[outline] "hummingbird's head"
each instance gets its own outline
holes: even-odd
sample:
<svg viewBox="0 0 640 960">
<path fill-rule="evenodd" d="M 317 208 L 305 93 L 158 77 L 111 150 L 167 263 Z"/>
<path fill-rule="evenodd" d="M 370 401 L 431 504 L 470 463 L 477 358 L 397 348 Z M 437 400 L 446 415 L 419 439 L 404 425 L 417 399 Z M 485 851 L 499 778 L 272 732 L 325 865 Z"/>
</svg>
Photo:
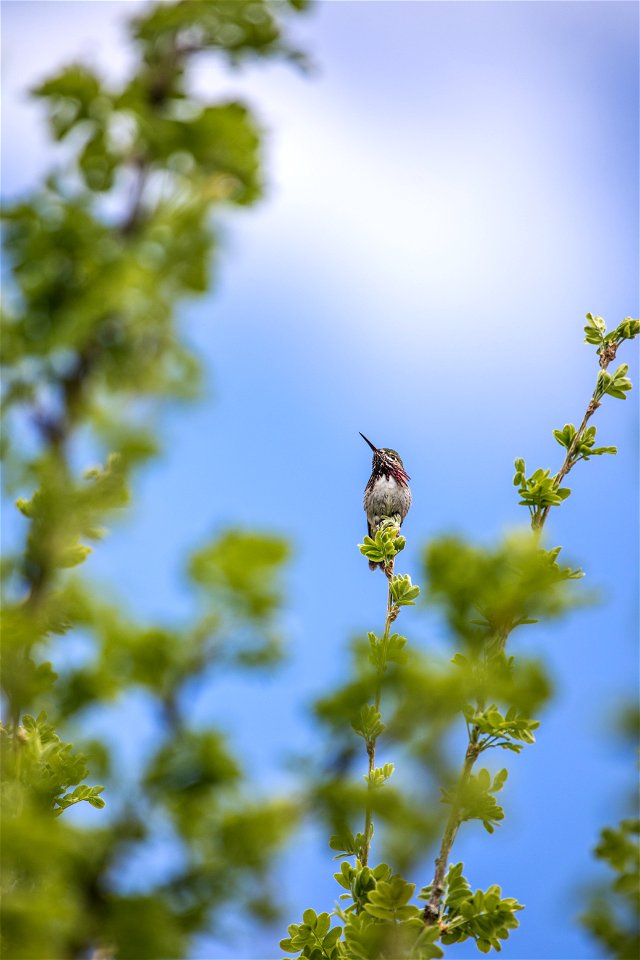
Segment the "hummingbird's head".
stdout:
<svg viewBox="0 0 640 960">
<path fill-rule="evenodd" d="M 399 454 L 394 450 L 390 448 L 379 448 L 378 453 L 387 464 L 394 467 L 399 467 L 404 470 L 402 459 Z"/>
<path fill-rule="evenodd" d="M 361 432 L 360 434 L 365 441 L 369 445 L 373 452 L 373 471 L 378 475 L 384 474 L 396 476 L 397 479 L 410 480 L 404 469 L 403 461 L 397 451 L 391 448 L 376 448 Z"/>
</svg>

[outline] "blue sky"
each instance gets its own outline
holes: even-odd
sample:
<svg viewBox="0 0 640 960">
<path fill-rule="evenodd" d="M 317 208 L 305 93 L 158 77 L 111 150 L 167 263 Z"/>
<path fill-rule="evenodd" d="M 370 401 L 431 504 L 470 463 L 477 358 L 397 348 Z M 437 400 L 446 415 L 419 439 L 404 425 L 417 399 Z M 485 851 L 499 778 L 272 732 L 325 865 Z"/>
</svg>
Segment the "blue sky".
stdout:
<svg viewBox="0 0 640 960">
<path fill-rule="evenodd" d="M 551 429 L 581 419 L 596 370 L 591 348 L 581 344 L 583 317 L 589 309 L 615 324 L 638 311 L 638 6 L 632 3 L 364 2 L 320 2 L 294 29 L 318 66 L 308 78 L 284 66 L 259 66 L 237 76 L 203 65 L 195 80 L 202 90 L 240 93 L 252 102 L 267 131 L 268 194 L 261 207 L 224 218 L 217 286 L 210 296 L 183 309 L 186 334 L 206 358 L 211 390 L 200 405 L 172 410 L 163 419 L 165 455 L 138 479 L 134 509 L 92 557 L 90 572 L 111 582 L 143 614 L 174 619 L 190 607 L 180 576 L 180 557 L 222 525 L 237 522 L 281 531 L 294 542 L 289 664 L 271 679 L 226 679 L 214 699 L 207 690 L 194 703 L 195 716 L 227 728 L 262 783 L 286 789 L 292 780 L 281 765 L 283 756 L 313 743 L 304 705 L 344 673 L 349 636 L 372 625 L 369 611 L 382 610 L 382 578 L 371 576 L 355 546 L 365 532 L 361 498 L 371 459 L 357 432 L 400 450 L 412 479 L 414 503 L 406 523 L 408 571 L 417 578 L 419 549 L 430 536 L 453 530 L 489 543 L 524 518 L 511 485 L 513 457 L 556 469 L 562 458 Z M 594 870 L 590 854 L 600 827 L 621 815 L 633 775 L 630 759 L 610 741 L 610 718 L 622 699 L 637 696 L 637 395 L 623 403 L 612 399 L 597 412 L 598 438 L 621 453 L 582 464 L 571 476 L 573 496 L 548 522 L 548 536 L 585 569 L 604 602 L 551 627 L 533 628 L 522 645 L 547 657 L 558 690 L 535 747 L 510 763 L 505 825 L 491 838 L 469 825 L 455 847 L 475 887 L 498 881 L 528 907 L 502 955 L 513 960 L 595 958 L 599 953 L 572 920 L 581 907 L 576 890 Z M 19 93 L 67 59 L 88 57 L 111 75 L 122 75 L 128 61 L 121 21 L 141 3 L 4 2 L 3 193 L 11 196 L 30 186 L 51 161 L 39 111 Z M 330 908 L 335 896 L 329 852 L 316 837 L 295 852 L 317 878 L 315 889 L 288 889 L 292 920 L 305 907 Z M 205 942 L 200 957 L 273 957 L 276 937 L 246 941 L 238 931 L 235 940 Z M 328 565 L 314 544 L 331 523 L 337 555 Z M 257 744 L 252 717 L 237 710 L 239 699 L 271 719 Z M 402 627 L 426 640 L 428 621 L 412 610 Z M 638 384 L 636 343 L 619 354 Z M 318 646 L 327 652 L 324 673 L 316 667 Z M 336 577 L 351 587 L 335 597 Z M 393 390 L 380 389 L 391 373 Z"/>
</svg>

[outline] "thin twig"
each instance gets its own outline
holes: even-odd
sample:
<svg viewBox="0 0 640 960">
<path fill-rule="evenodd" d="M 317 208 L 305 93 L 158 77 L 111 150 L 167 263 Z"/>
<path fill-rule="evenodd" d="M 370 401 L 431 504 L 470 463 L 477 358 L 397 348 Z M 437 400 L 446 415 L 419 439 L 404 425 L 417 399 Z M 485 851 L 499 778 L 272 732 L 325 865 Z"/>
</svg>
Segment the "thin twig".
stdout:
<svg viewBox="0 0 640 960">
<path fill-rule="evenodd" d="M 149 172 L 149 166 L 146 160 L 139 156 L 135 161 L 135 170 L 131 204 L 128 212 L 124 219 L 120 228 L 120 232 L 123 237 L 129 237 L 135 232 L 139 225 L 142 218 L 144 194 Z"/>
<path fill-rule="evenodd" d="M 477 728 L 473 729 L 467 749 L 463 766 L 458 784 L 457 798 L 454 802 L 445 827 L 438 857 L 435 862 L 436 868 L 429 901 L 425 907 L 423 914 L 425 922 L 431 926 L 439 920 L 441 902 L 444 891 L 444 881 L 450 853 L 461 822 L 460 813 L 460 796 L 469 779 L 474 763 L 481 751 L 477 741 Z"/>
<path fill-rule="evenodd" d="M 382 641 L 382 648 L 383 654 L 381 667 L 379 667 L 375 698 L 375 707 L 379 710 L 382 690 L 382 680 L 391 626 L 395 618 L 393 600 L 391 589 L 391 581 L 393 574 L 394 560 L 392 559 L 385 569 L 388 580 L 388 590 L 385 626 Z M 366 741 L 366 745 L 368 761 L 368 774 L 369 780 L 364 832 L 364 842 L 361 860 L 363 866 L 367 866 L 369 857 L 373 822 L 372 817 L 373 813 L 370 798 L 372 789 L 371 782 L 371 777 L 375 767 L 375 756 L 377 737 Z"/>
<path fill-rule="evenodd" d="M 588 422 L 600 405 L 600 401 L 596 387 L 588 405 L 581 423 L 569 447 L 564 461 L 555 478 L 554 485 L 557 489 L 564 478 L 570 471 L 577 461 L 574 457 L 586 430 Z M 600 368 L 606 370 L 609 365 L 615 358 L 618 344 L 611 342 L 602 352 L 600 358 Z M 538 515 L 533 514 L 532 525 L 534 530 L 538 531 L 542 530 L 552 506 L 547 504 Z"/>
</svg>

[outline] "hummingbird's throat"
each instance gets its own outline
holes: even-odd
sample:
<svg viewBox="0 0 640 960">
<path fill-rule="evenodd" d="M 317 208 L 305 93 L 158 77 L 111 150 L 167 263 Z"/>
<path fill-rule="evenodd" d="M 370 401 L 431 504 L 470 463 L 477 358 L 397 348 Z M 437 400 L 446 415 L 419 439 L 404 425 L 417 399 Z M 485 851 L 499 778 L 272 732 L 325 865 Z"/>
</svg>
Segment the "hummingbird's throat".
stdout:
<svg viewBox="0 0 640 960">
<path fill-rule="evenodd" d="M 410 478 L 409 477 L 402 468 L 395 466 L 390 469 L 390 473 L 386 476 L 390 476 L 403 486 L 407 486 Z"/>
<path fill-rule="evenodd" d="M 408 486 L 410 478 L 403 469 L 396 464 L 392 465 L 382 458 L 375 463 L 368 486 L 372 487 L 376 481 L 384 478 L 387 480 L 392 479 L 402 486 Z"/>
</svg>

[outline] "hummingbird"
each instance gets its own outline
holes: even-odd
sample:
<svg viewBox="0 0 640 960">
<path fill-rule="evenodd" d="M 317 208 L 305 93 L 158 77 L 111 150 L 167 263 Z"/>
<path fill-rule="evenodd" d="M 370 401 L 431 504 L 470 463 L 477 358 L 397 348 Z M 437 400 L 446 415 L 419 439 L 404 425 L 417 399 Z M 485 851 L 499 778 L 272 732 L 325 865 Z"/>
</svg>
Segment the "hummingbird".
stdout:
<svg viewBox="0 0 640 960">
<path fill-rule="evenodd" d="M 373 451 L 372 472 L 364 491 L 364 509 L 367 516 L 369 536 L 373 538 L 382 519 L 398 517 L 401 525 L 409 510 L 412 499 L 409 483 L 410 478 L 406 472 L 401 458 L 395 450 L 388 448 L 377 448 L 360 432 L 361 436 Z M 369 561 L 370 569 L 383 568 L 383 564 Z"/>
</svg>

